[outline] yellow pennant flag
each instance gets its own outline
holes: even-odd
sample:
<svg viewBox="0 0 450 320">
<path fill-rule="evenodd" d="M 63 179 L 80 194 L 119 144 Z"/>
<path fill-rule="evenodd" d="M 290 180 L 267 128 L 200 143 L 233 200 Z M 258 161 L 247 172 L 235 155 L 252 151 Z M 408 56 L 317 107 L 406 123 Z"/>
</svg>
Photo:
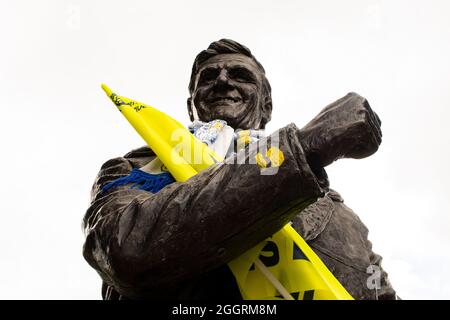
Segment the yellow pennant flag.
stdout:
<svg viewBox="0 0 450 320">
<path fill-rule="evenodd" d="M 175 179 L 177 181 L 185 181 L 198 173 L 214 164 L 223 160 L 199 140 L 192 135 L 182 124 L 158 110 L 152 107 L 142 103 L 113 93 L 106 85 L 102 84 L 102 88 L 129 122 L 146 142 L 164 164 Z"/>
<path fill-rule="evenodd" d="M 288 224 L 278 232 L 232 261 L 228 265 L 236 280 L 243 298 L 247 300 L 255 299 L 324 300 L 353 300 L 351 296 L 333 275 L 300 235 Z M 177 121 L 157 109 L 142 103 L 113 93 L 104 83 L 102 88 L 133 127 L 137 131 L 168 169 L 176 181 L 185 181 L 200 172 L 223 160 L 205 144 L 192 135 L 186 128 Z"/>
</svg>

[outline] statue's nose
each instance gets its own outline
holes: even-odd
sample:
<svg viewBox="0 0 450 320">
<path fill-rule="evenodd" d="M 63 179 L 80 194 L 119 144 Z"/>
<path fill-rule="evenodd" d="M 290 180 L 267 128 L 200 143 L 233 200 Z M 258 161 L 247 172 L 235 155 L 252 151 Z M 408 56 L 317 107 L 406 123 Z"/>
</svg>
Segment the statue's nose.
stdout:
<svg viewBox="0 0 450 320">
<path fill-rule="evenodd" d="M 216 87 L 219 89 L 229 89 L 230 86 L 228 74 L 226 69 L 222 69 L 218 75 L 216 79 Z"/>
<path fill-rule="evenodd" d="M 227 83 L 228 81 L 228 77 L 227 73 L 225 69 L 222 69 L 217 77 L 216 82 L 219 83 Z"/>
</svg>

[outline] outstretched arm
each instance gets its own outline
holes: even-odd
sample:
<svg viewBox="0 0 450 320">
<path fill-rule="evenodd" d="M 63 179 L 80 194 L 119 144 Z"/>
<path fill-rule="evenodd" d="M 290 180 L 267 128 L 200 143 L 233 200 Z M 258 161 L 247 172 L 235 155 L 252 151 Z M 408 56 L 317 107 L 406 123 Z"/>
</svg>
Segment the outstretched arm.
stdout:
<svg viewBox="0 0 450 320">
<path fill-rule="evenodd" d="M 102 168 L 94 186 L 94 199 L 84 218 L 86 237 L 84 248 L 84 257 L 100 274 L 105 282 L 113 286 L 123 295 L 131 297 L 142 297 L 153 291 L 166 290 L 174 285 L 227 262 L 244 252 L 277 231 L 295 215 L 289 209 L 297 207 L 299 211 L 322 195 L 322 191 L 307 163 L 300 141 L 300 130 L 293 123 L 257 143 L 261 146 L 279 134 L 279 148 L 284 154 L 284 161 L 275 175 L 262 175 L 257 164 L 234 164 L 230 159 L 195 176 L 186 182 L 169 185 L 155 194 L 126 187 L 115 188 L 103 195 L 100 190 L 102 186 L 121 174 L 127 174 L 132 168 L 124 158 L 108 161 Z M 255 150 L 243 149 L 247 163 L 256 156 Z"/>
</svg>

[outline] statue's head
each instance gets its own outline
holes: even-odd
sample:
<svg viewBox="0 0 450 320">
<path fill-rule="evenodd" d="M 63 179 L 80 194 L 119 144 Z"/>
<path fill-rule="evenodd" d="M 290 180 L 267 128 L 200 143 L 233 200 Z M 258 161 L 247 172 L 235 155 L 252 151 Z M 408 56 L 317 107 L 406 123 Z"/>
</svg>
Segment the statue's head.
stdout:
<svg viewBox="0 0 450 320">
<path fill-rule="evenodd" d="M 197 118 L 202 121 L 210 121 L 216 119 L 224 120 L 235 129 L 264 129 L 266 124 L 271 119 L 272 105 L 270 84 L 266 78 L 264 68 L 251 53 L 248 48 L 232 40 L 223 39 L 210 44 L 208 48 L 198 54 L 193 64 L 189 88 L 190 96 L 187 101 L 189 114 L 191 121 Z"/>
</svg>

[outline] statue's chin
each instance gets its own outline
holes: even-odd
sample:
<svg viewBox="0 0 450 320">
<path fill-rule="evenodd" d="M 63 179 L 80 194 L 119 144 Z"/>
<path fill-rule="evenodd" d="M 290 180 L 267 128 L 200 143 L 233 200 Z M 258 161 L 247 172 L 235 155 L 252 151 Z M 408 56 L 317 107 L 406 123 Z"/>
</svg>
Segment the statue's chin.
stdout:
<svg viewBox="0 0 450 320">
<path fill-rule="evenodd" d="M 222 120 L 226 121 L 227 125 L 228 125 L 234 128 L 234 126 L 238 123 L 238 119 L 235 116 L 226 114 L 214 114 L 211 120 Z"/>
<path fill-rule="evenodd" d="M 228 125 L 234 124 L 239 122 L 244 116 L 245 118 L 245 110 L 233 109 L 225 107 L 223 107 L 215 109 L 212 115 L 213 119 L 218 119 L 226 121 Z"/>
</svg>

